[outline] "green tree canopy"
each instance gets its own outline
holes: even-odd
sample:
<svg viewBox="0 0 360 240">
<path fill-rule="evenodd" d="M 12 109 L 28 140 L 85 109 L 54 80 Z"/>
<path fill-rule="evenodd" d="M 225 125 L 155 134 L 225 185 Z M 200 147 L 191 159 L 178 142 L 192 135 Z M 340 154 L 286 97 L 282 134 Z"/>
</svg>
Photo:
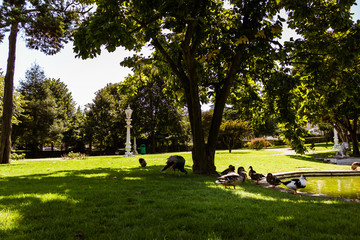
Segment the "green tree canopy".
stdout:
<svg viewBox="0 0 360 240">
<path fill-rule="evenodd" d="M 323 20 L 326 25 L 336 24 L 340 19 L 348 17 L 344 14 L 354 1 L 329 2 L 321 1 L 283 1 L 279 0 L 231 1 L 226 4 L 222 1 L 209 0 L 179 1 L 175 0 L 155 1 L 121 0 L 117 1 L 107 0 L 97 0 L 95 13 L 82 24 L 75 34 L 75 51 L 80 58 L 92 58 L 100 54 L 103 46 L 109 51 L 114 51 L 119 45 L 131 50 L 140 50 L 144 45 L 149 45 L 155 48 L 155 59 L 166 64 L 169 75 L 173 77 L 168 79 L 174 82 L 173 86 L 177 86 L 176 92 L 182 91 L 188 111 L 193 139 L 193 172 L 201 174 L 217 174 L 214 162 L 214 157 L 219 130 L 226 101 L 233 87 L 243 83 L 246 71 L 252 68 L 256 59 L 268 59 L 264 65 L 271 69 L 278 69 L 276 60 L 280 60 L 284 58 L 281 45 L 277 40 L 281 36 L 283 19 L 279 16 L 279 12 L 283 7 L 290 12 L 290 24 L 300 30 L 311 27 L 308 20 L 310 11 L 314 16 L 333 15 Z M 214 112 L 209 131 L 209 138 L 205 142 L 201 115 L 201 102 L 204 98 L 214 101 Z M 293 86 L 287 83 L 291 79 L 285 74 L 280 74 L 272 78 L 272 83 L 265 90 Z M 294 129 L 295 118 L 289 118 L 288 108 L 282 106 L 282 115 L 290 124 L 285 125 L 288 132 L 287 137 L 294 137 L 298 134 L 290 134 Z M 286 98 L 281 100 L 284 104 L 289 96 L 285 94 L 278 95 Z M 284 91 L 290 92 L 290 87 Z M 337 18 L 336 22 L 332 21 Z"/>
<path fill-rule="evenodd" d="M 86 138 L 90 145 L 101 151 L 110 151 L 114 152 L 121 146 L 119 141 L 124 135 L 124 120 L 125 112 L 124 114 L 125 106 L 124 101 L 126 100 L 125 96 L 119 95 L 118 92 L 118 88 L 119 84 L 107 84 L 107 86 L 97 91 L 93 100 L 93 102 L 87 105 L 85 111 L 85 130 Z"/>
<path fill-rule="evenodd" d="M 26 0 L 3 0 L 0 6 L 0 42 L 2 42 L 6 32 L 10 32 L 9 37 L 9 48 L 7 66 L 5 78 L 4 97 L 4 106 L 2 118 L 2 127 L 0 143 L 0 163 L 10 163 L 12 125 L 13 103 L 13 82 L 15 67 L 16 45 L 17 37 L 20 30 L 23 34 L 24 38 L 28 47 L 33 49 L 40 50 L 46 54 L 54 54 L 58 52 L 69 39 L 74 26 L 78 21 L 81 13 L 86 12 L 83 6 L 77 2 L 73 1 L 58 0 L 50 1 Z"/>
<path fill-rule="evenodd" d="M 178 101 L 171 96 L 164 76 L 160 74 L 159 70 L 156 66 L 149 64 L 139 64 L 135 70 L 134 74 L 126 78 L 123 84 L 120 85 L 120 91 L 130 96 L 128 102 L 133 110 L 133 130 L 136 136 L 142 137 L 147 139 L 150 146 L 150 151 L 153 152 L 159 151 L 160 144 L 170 143 L 169 150 L 180 151 L 180 146 L 184 146 L 189 140 L 189 131 L 188 120 L 184 108 L 179 108 Z"/>
<path fill-rule="evenodd" d="M 250 125 L 248 122 L 240 120 L 227 120 L 229 121 L 225 121 L 221 124 L 220 129 L 219 135 L 222 140 L 228 148 L 230 154 L 231 150 L 240 142 L 241 142 L 244 137 L 248 137 L 253 133 Z"/>
<path fill-rule="evenodd" d="M 343 141 L 352 142 L 354 155 L 359 155 L 359 147 L 357 135 L 358 125 L 359 120 L 360 102 L 358 97 L 360 93 L 360 67 L 359 63 L 360 57 L 360 22 L 354 23 L 350 17 L 347 19 L 343 20 L 335 25 L 336 27 L 324 29 L 327 31 L 320 31 L 322 26 L 313 19 L 309 20 L 314 27 L 304 29 L 301 33 L 303 38 L 291 43 L 286 46 L 292 49 L 290 59 L 294 67 L 293 75 L 299 83 L 296 93 L 297 108 L 300 116 L 313 123 L 333 125 L 337 130 Z"/>
<path fill-rule="evenodd" d="M 25 80 L 20 81 L 19 91 L 24 98 L 25 102 L 23 106 L 24 111 L 20 118 L 20 123 L 14 129 L 15 136 L 19 138 L 18 141 L 20 144 L 28 146 L 33 152 L 38 152 L 44 144 L 61 145 L 63 136 L 63 134 L 69 126 L 69 121 L 74 114 L 74 102 L 72 101 L 72 97 L 65 84 L 59 80 L 50 79 L 46 78 L 44 72 L 39 65 L 35 64 L 25 73 Z"/>
</svg>

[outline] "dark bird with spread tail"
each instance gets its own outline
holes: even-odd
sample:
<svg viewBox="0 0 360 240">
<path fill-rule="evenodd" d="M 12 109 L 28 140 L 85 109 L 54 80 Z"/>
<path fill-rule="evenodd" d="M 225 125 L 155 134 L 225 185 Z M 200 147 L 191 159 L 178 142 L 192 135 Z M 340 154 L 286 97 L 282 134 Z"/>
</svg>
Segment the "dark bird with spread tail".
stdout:
<svg viewBox="0 0 360 240">
<path fill-rule="evenodd" d="M 305 176 L 301 175 L 300 178 L 301 179 L 291 179 L 290 181 L 282 182 L 287 188 L 294 190 L 294 194 L 297 194 L 297 190 L 300 188 L 305 188 L 307 183 L 307 180 Z"/>
<path fill-rule="evenodd" d="M 236 188 L 235 186 L 240 184 L 244 182 L 245 181 L 247 176 L 244 168 L 243 167 L 239 167 L 238 169 L 238 173 L 233 172 L 229 172 L 229 173 L 222 176 L 218 177 L 218 180 L 215 181 L 215 183 L 224 185 L 225 188 L 227 188 L 227 186 L 233 186 L 235 190 Z"/>
<path fill-rule="evenodd" d="M 351 168 L 353 170 L 358 170 L 356 169 L 360 166 L 360 162 L 353 162 Z"/>
<path fill-rule="evenodd" d="M 145 160 L 146 159 L 141 158 L 140 157 L 139 162 L 141 166 L 142 167 L 146 167 L 147 163 Z"/>
<path fill-rule="evenodd" d="M 256 184 L 258 184 L 259 180 L 260 180 L 266 176 L 262 175 L 264 174 L 256 173 L 255 169 L 254 171 L 251 165 L 249 168 L 250 169 L 249 171 L 249 175 L 251 179 L 256 181 Z"/>
<path fill-rule="evenodd" d="M 171 156 L 167 159 L 166 166 L 165 166 L 159 171 L 161 172 L 167 169 L 171 170 L 172 168 L 175 171 L 177 169 L 182 172 L 186 174 L 187 174 L 187 172 L 184 168 L 185 164 L 185 160 L 182 156 L 176 155 L 172 155 L 174 156 Z"/>
<path fill-rule="evenodd" d="M 276 177 L 271 174 L 273 173 L 268 173 L 266 177 L 266 181 L 271 185 L 272 185 L 272 188 L 275 188 L 275 186 L 280 185 L 282 183 L 281 180 Z"/>
</svg>

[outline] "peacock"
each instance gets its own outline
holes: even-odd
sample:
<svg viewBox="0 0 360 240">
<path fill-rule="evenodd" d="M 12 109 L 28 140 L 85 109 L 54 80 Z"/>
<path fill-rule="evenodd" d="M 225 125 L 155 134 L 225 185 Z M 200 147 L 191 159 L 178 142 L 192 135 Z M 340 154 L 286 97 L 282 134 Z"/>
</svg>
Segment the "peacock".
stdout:
<svg viewBox="0 0 360 240">
<path fill-rule="evenodd" d="M 250 166 L 249 169 L 250 169 L 249 171 L 249 175 L 251 179 L 256 181 L 256 184 L 258 184 L 259 180 L 260 180 L 266 176 L 262 175 L 264 174 L 256 173 L 257 172 L 253 170 L 252 166 Z"/>
<path fill-rule="evenodd" d="M 186 174 L 187 174 L 187 172 L 184 168 L 185 164 L 185 160 L 182 156 L 176 155 L 172 155 L 174 156 L 171 156 L 167 159 L 166 166 L 165 166 L 159 171 L 161 172 L 167 169 L 173 169 L 175 172 L 175 169 L 177 169 L 182 172 Z"/>
<path fill-rule="evenodd" d="M 360 166 L 360 162 L 353 162 L 351 168 L 351 170 L 358 170 L 356 169 Z"/>
<path fill-rule="evenodd" d="M 240 184 L 244 182 L 245 181 L 247 176 L 243 167 L 239 167 L 238 169 L 238 173 L 233 172 L 229 172 L 229 173 L 222 176 L 218 177 L 218 180 L 215 181 L 215 183 L 224 185 L 225 188 L 227 188 L 227 186 L 233 186 L 235 190 L 236 189 L 235 186 Z"/>
<path fill-rule="evenodd" d="M 141 158 L 140 157 L 139 162 L 141 166 L 142 167 L 146 167 L 147 163 L 145 160 L 146 159 Z"/>
</svg>

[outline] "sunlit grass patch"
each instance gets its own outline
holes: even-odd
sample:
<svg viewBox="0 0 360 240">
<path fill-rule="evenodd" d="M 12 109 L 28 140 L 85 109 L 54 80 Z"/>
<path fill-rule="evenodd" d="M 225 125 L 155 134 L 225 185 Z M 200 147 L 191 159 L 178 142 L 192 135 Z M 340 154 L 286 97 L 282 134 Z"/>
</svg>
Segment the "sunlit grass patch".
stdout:
<svg viewBox="0 0 360 240">
<path fill-rule="evenodd" d="M 172 171 L 160 172 L 170 154 L 144 155 L 126 158 L 122 156 L 90 157 L 86 160 L 46 161 L 17 161 L 10 165 L 0 165 L 0 208 L 4 211 L 0 217 L 4 222 L 0 227 L 0 239 L 77 239 L 79 234 L 85 239 L 248 239 L 331 239 L 335 231 L 327 233 L 329 225 L 340 232 L 337 239 L 355 239 L 358 235 L 350 229 L 356 228 L 357 219 L 360 212 L 358 204 L 329 200 L 317 199 L 278 192 L 270 189 L 265 189 L 248 180 L 234 189 L 215 184 L 216 178 L 192 174 L 192 162 L 191 153 L 177 153 L 185 157 L 188 175 L 176 174 Z M 300 156 L 268 155 L 254 152 L 242 154 L 222 152 L 216 155 L 215 163 L 219 173 L 230 165 L 243 166 L 247 169 L 251 165 L 257 171 L 263 173 L 298 170 L 299 166 L 314 169 L 339 169 L 344 167 L 325 164 L 316 160 L 310 155 Z M 138 162 L 139 157 L 144 157 L 149 164 L 143 169 Z M 339 228 L 332 226 L 332 218 L 342 219 Z M 314 224 L 316 231 L 302 231 L 302 229 L 310 229 Z"/>
<path fill-rule="evenodd" d="M 18 225 L 22 218 L 21 214 L 17 210 L 3 209 L 1 210 L 0 211 L 0 230 L 4 231 L 8 231 L 14 229 Z"/>
</svg>

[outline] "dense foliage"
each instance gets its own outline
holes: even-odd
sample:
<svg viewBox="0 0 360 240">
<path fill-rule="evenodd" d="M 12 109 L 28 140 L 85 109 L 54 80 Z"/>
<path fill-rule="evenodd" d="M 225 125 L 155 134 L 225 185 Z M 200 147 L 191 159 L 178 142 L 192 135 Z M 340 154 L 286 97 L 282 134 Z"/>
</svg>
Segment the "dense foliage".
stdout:
<svg viewBox="0 0 360 240">
<path fill-rule="evenodd" d="M 104 88 L 98 91 L 92 103 L 87 105 L 85 111 L 85 115 L 84 129 L 86 141 L 91 145 L 90 149 L 96 149 L 110 153 L 113 153 L 124 147 L 125 139 L 125 110 L 129 105 L 133 111 L 131 126 L 131 136 L 137 138 L 137 147 L 141 144 L 147 145 L 147 152 L 152 153 L 166 151 L 174 151 L 185 150 L 184 147 L 189 139 L 186 125 L 187 121 L 183 113 L 175 106 L 175 102 L 166 97 L 163 92 L 164 82 L 159 76 L 143 69 L 143 72 L 137 72 L 132 75 L 127 77 L 123 83 L 115 84 L 109 84 Z"/>
<path fill-rule="evenodd" d="M 156 51 L 156 58 L 166 64 L 166 68 L 172 77 L 167 79 L 174 82 L 175 92 L 182 92 L 181 96 L 185 99 L 190 119 L 194 147 L 193 148 L 194 172 L 205 174 L 215 174 L 214 157 L 218 133 L 226 100 L 235 80 L 241 80 L 240 70 L 251 57 L 275 53 L 277 48 L 270 43 L 281 34 L 281 21 L 276 15 L 279 9 L 275 1 L 244 1 L 231 2 L 231 6 L 226 7 L 222 1 L 192 1 L 180 2 L 173 0 L 166 1 L 96 1 L 97 7 L 95 14 L 81 25 L 75 35 L 75 51 L 83 58 L 95 57 L 100 54 L 103 44 L 109 51 L 113 51 L 119 46 L 124 46 L 128 49 L 138 50 L 146 44 L 152 45 Z M 200 102 L 206 99 L 207 93 L 214 100 L 214 112 L 210 127 L 207 141 L 205 140 L 201 118 Z"/>
<path fill-rule="evenodd" d="M 173 83 L 174 91 L 184 98 L 189 115 L 194 146 L 193 150 L 194 172 L 202 174 L 216 174 L 214 160 L 215 151 L 224 108 L 231 90 L 240 88 L 250 82 L 255 82 L 261 86 L 262 95 L 271 102 L 269 109 L 278 116 L 282 125 L 282 133 L 299 153 L 305 150 L 301 137 L 305 132 L 300 128 L 305 121 L 296 114 L 297 102 L 293 101 L 294 89 L 297 85 L 288 65 L 286 49 L 279 41 L 285 19 L 279 15 L 281 9 L 285 9 L 289 17 L 287 21 L 290 27 L 296 29 L 297 33 L 304 35 L 312 29 L 324 33 L 330 28 L 339 29 L 341 24 L 349 18 L 349 10 L 354 1 L 282 1 L 268 0 L 246 1 L 178 1 L 174 0 L 158 1 L 126 1 L 96 0 L 96 12 L 82 24 L 75 34 L 75 51 L 81 58 L 92 58 L 100 54 L 103 46 L 109 51 L 114 51 L 116 47 L 123 46 L 130 50 L 139 50 L 146 45 L 151 45 L 155 50 L 154 60 L 165 64 L 170 77 L 166 80 Z M 208 135 L 204 133 L 200 104 L 211 100 L 214 104 L 214 111 Z"/>
<path fill-rule="evenodd" d="M 25 146 L 34 152 L 41 150 L 46 144 L 53 146 L 56 145 L 61 147 L 62 145 L 64 133 L 67 129 L 71 118 L 73 117 L 75 104 L 69 91 L 66 85 L 59 80 L 46 78 L 44 72 L 39 65 L 35 64 L 25 73 L 25 80 L 20 81 L 19 91 L 25 101 L 22 107 L 24 111 L 19 118 L 20 123 L 14 127 L 14 136 L 20 146 Z"/>
<path fill-rule="evenodd" d="M 239 120 L 227 120 L 229 121 L 225 121 L 221 124 L 220 129 L 219 136 L 222 141 L 227 147 L 229 151 L 230 154 L 232 152 L 231 151 L 237 144 L 241 143 L 242 139 L 246 137 L 251 137 L 251 136 L 253 132 L 251 127 L 249 123 L 245 121 Z"/>
<path fill-rule="evenodd" d="M 293 0 L 221 1 L 216 0 L 180 1 L 95 0 L 96 7 L 74 32 L 77 57 L 88 58 L 97 57 L 105 47 L 108 51 L 114 51 L 116 47 L 123 46 L 130 50 L 140 51 L 143 46 L 154 47 L 152 56 L 135 55 L 124 60 L 121 64 L 133 69 L 133 75 L 127 77 L 123 83 L 110 84 L 97 92 L 93 102 L 88 105 L 84 112 L 75 109 L 71 96 L 66 87 L 59 79 L 47 79 L 38 71 L 34 71 L 28 82 L 22 82 L 20 89 L 26 100 L 25 111 L 15 132 L 19 145 L 27 145 L 37 152 L 44 144 L 61 145 L 66 149 L 84 151 L 85 147 L 106 152 L 115 152 L 123 147 L 124 128 L 124 110 L 129 104 L 133 110 L 132 135 L 147 145 L 150 152 L 183 150 L 190 138 L 189 128 L 192 134 L 194 173 L 217 174 L 214 159 L 215 150 L 220 140 L 231 149 L 242 136 L 240 132 L 250 133 L 235 126 L 233 121 L 248 122 L 246 129 L 252 129 L 254 136 L 283 135 L 298 153 L 305 153 L 304 138 L 306 133 L 302 127 L 308 122 L 335 127 L 343 141 L 352 141 L 354 153 L 359 154 L 357 134 L 359 117 L 359 101 L 356 97 L 359 93 L 359 53 L 360 45 L 359 24 L 353 21 L 349 10 L 355 1 L 309 1 Z M 5 78 L 4 113 L 0 154 L 2 164 L 7 162 L 8 138 L 12 131 L 11 119 L 17 120 L 19 115 L 13 118 L 12 85 L 17 34 L 21 28 L 25 28 L 25 39 L 30 48 L 40 49 L 47 54 L 55 54 L 69 38 L 83 8 L 73 2 L 55 1 L 51 3 L 30 0 L 26 1 L 4 1 L 0 7 L 0 41 L 9 30 L 9 64 Z M 296 31 L 300 38 L 282 43 L 281 37 L 284 23 Z M 208 113 L 202 113 L 200 105 L 204 103 L 211 103 L 213 107 Z"/>
<path fill-rule="evenodd" d="M 55 54 L 62 48 L 64 43 L 68 41 L 71 36 L 71 32 L 78 21 L 81 14 L 86 12 L 83 6 L 77 2 L 73 1 L 60 0 L 48 1 L 26 0 L 15 1 L 11 0 L 2 0 L 0 7 L 0 42 L 2 42 L 6 32 L 10 32 L 9 37 L 9 48 L 4 90 L 2 124 L 0 144 L 0 163 L 10 163 L 12 124 L 12 118 L 14 105 L 13 100 L 14 79 L 16 48 L 16 43 L 19 32 L 23 33 L 28 48 L 40 50 L 46 54 Z"/>
<path fill-rule="evenodd" d="M 360 57 L 360 22 L 355 24 L 350 19 L 347 21 L 343 21 L 338 28 L 332 29 L 327 31 L 322 34 L 317 33 L 312 29 L 307 31 L 304 39 L 299 40 L 288 46 L 294 50 L 291 59 L 294 69 L 293 73 L 299 83 L 296 93 L 296 99 L 299 103 L 298 108 L 299 115 L 308 118 L 312 123 L 326 124 L 336 128 L 342 141 L 352 142 L 354 155 L 359 155 L 359 146 L 357 134 L 359 118 L 360 104 L 358 96 L 360 93 L 360 67 L 359 63 Z"/>
</svg>

